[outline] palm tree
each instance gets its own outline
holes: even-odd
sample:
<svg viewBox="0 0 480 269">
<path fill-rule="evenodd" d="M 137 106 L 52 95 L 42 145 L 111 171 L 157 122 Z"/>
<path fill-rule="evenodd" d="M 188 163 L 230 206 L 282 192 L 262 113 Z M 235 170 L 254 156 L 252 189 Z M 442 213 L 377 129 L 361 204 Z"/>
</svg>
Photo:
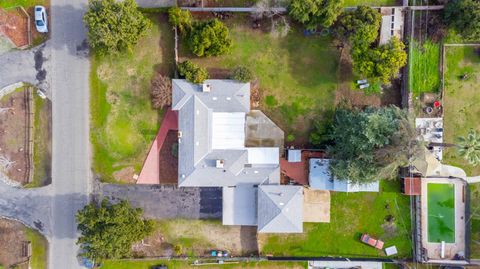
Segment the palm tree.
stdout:
<svg viewBox="0 0 480 269">
<path fill-rule="evenodd" d="M 480 164 L 480 133 L 475 130 L 470 129 L 466 136 L 457 138 L 458 143 L 456 144 L 458 151 L 459 155 L 469 162 L 471 165 L 476 166 Z"/>
</svg>

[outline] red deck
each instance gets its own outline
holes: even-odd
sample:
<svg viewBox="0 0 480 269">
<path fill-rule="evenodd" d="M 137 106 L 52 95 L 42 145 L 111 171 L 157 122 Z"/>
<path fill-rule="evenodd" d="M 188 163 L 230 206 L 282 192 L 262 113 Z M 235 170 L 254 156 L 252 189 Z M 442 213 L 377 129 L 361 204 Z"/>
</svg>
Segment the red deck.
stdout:
<svg viewBox="0 0 480 269">
<path fill-rule="evenodd" d="M 163 120 L 157 135 L 153 142 L 136 183 L 139 184 L 159 184 L 160 182 L 159 159 L 161 150 L 168 133 L 171 130 L 178 130 L 178 116 L 176 111 L 173 111 L 169 108 L 166 112 Z"/>
<path fill-rule="evenodd" d="M 312 158 L 322 158 L 325 156 L 324 152 L 318 151 L 302 150 L 301 155 L 301 162 L 289 162 L 284 158 L 280 158 L 280 165 L 282 177 L 287 179 L 292 180 L 296 183 L 302 185 L 308 185 L 309 183 L 308 179 L 309 159 Z"/>
</svg>

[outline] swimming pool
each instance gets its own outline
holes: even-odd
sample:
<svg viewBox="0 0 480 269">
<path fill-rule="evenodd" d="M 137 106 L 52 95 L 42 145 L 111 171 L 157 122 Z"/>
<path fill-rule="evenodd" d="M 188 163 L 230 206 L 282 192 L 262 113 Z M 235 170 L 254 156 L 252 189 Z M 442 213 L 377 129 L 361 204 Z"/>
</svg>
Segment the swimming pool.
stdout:
<svg viewBox="0 0 480 269">
<path fill-rule="evenodd" d="M 455 189 L 454 184 L 438 183 L 427 183 L 428 228 L 428 241 L 434 243 L 439 243 L 443 241 L 447 243 L 455 243 Z"/>
</svg>

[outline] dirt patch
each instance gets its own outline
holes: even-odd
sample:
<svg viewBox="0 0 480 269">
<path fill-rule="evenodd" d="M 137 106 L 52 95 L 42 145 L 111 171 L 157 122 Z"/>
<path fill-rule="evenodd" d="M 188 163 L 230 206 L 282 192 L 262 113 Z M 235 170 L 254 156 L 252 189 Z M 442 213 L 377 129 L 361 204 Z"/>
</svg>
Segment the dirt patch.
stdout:
<svg viewBox="0 0 480 269">
<path fill-rule="evenodd" d="M 6 168 L 2 167 L 5 171 L 6 174 L 10 179 L 23 184 L 27 183 L 28 177 L 28 168 L 27 164 L 28 160 L 28 140 L 27 135 L 28 117 L 26 112 L 28 93 L 26 90 L 18 90 L 0 99 L 0 158 L 4 158 L 9 163 Z"/>
<path fill-rule="evenodd" d="M 5 10 L 0 8 L 0 33 L 10 39 L 17 47 L 21 47 L 29 45 L 28 28 L 28 19 L 24 13 L 22 13 L 20 9 L 16 8 Z"/>
<path fill-rule="evenodd" d="M 126 167 L 113 173 L 113 177 L 117 180 L 121 182 L 134 184 L 135 182 L 134 178 L 133 177 L 135 173 L 135 169 L 131 166 L 127 167 Z"/>
<path fill-rule="evenodd" d="M 178 144 L 177 131 L 168 131 L 167 135 L 160 151 L 159 164 L 159 180 L 160 184 L 178 184 Z"/>
<path fill-rule="evenodd" d="M 25 231 L 23 225 L 18 222 L 0 218 L 0 265 L 4 265 L 4 268 L 9 268 L 14 265 L 19 264 L 25 263 L 28 259 L 27 257 L 22 257 L 22 251 L 23 245 L 27 240 Z M 24 264 L 14 268 L 28 268 L 28 264 Z"/>
</svg>

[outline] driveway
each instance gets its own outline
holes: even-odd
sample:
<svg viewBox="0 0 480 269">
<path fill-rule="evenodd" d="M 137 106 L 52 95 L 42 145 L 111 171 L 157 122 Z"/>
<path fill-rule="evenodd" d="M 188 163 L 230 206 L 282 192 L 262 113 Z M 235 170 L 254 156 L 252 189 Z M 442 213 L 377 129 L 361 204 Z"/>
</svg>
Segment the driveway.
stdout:
<svg viewBox="0 0 480 269">
<path fill-rule="evenodd" d="M 99 193 L 100 197 L 108 197 L 113 200 L 124 199 L 128 200 L 135 207 L 141 207 L 144 211 L 144 215 L 149 218 L 160 219 L 182 218 L 193 219 L 198 219 L 221 218 L 222 214 L 222 192 L 221 188 L 180 188 L 172 186 L 152 185 L 125 185 L 103 184 Z"/>
</svg>

